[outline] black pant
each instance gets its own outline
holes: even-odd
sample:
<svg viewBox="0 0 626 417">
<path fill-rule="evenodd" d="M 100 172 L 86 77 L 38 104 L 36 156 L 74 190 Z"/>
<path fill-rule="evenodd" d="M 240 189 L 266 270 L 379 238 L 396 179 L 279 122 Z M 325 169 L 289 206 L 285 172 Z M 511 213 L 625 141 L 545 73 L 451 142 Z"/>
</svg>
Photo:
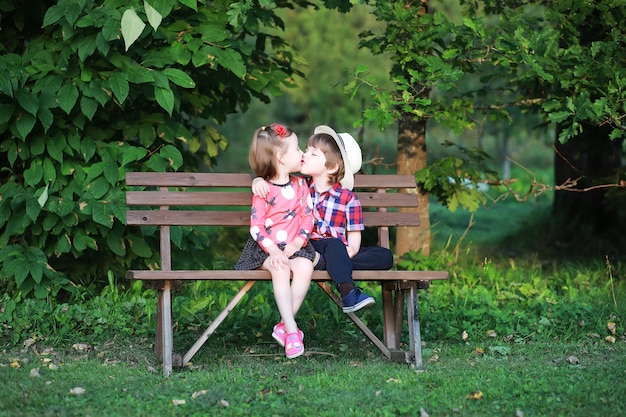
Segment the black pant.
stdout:
<svg viewBox="0 0 626 417">
<path fill-rule="evenodd" d="M 389 270 L 393 265 L 393 254 L 389 249 L 378 246 L 362 247 L 357 254 L 352 258 L 348 257 L 347 249 L 341 240 L 336 238 L 325 238 L 327 239 L 311 240 L 312 245 L 315 249 L 322 257 L 315 269 L 327 270 L 335 286 L 345 283 L 354 283 L 352 276 L 352 270 Z"/>
</svg>

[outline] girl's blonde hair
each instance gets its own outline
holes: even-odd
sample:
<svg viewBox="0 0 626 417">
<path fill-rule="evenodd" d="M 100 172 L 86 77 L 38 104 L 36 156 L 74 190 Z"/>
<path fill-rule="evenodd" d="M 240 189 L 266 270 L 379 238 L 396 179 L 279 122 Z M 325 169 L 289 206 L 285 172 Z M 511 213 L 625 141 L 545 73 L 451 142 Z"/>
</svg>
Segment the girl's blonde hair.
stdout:
<svg viewBox="0 0 626 417">
<path fill-rule="evenodd" d="M 335 173 L 329 175 L 329 183 L 334 184 L 340 182 L 343 178 L 345 174 L 345 166 L 340 149 L 333 137 L 325 133 L 317 133 L 308 138 L 307 147 L 313 147 L 318 149 L 326 156 L 326 168 L 331 169 L 336 165 L 339 167 Z"/>
<path fill-rule="evenodd" d="M 276 164 L 276 153 L 280 151 L 286 152 L 288 148 L 287 143 L 284 139 L 290 136 L 294 133 L 289 127 L 279 124 L 270 124 L 272 125 L 263 126 L 255 131 L 252 140 L 249 150 L 249 164 L 256 175 L 267 180 L 275 177 L 278 172 Z"/>
</svg>

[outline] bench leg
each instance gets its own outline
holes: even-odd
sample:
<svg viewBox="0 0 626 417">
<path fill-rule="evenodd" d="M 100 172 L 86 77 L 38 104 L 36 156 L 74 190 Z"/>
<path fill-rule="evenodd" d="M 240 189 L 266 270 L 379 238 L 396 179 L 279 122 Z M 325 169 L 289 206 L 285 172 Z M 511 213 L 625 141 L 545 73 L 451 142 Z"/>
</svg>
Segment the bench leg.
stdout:
<svg viewBox="0 0 626 417">
<path fill-rule="evenodd" d="M 415 354 L 415 364 L 418 369 L 422 367 L 423 363 L 422 359 L 421 336 L 419 314 L 419 305 L 417 295 L 417 284 L 413 282 L 407 294 L 407 309 L 408 325 L 410 348 Z"/>
<path fill-rule="evenodd" d="M 247 281 L 244 285 L 219 314 L 184 356 L 182 360 L 182 366 L 185 366 L 213 333 L 217 328 L 226 318 L 255 283 L 255 281 Z"/>
<path fill-rule="evenodd" d="M 164 283 L 164 287 L 159 298 L 161 310 L 161 326 L 162 366 L 164 375 L 169 376 L 172 371 L 173 339 L 172 317 L 171 304 L 171 281 L 167 280 Z"/>
</svg>

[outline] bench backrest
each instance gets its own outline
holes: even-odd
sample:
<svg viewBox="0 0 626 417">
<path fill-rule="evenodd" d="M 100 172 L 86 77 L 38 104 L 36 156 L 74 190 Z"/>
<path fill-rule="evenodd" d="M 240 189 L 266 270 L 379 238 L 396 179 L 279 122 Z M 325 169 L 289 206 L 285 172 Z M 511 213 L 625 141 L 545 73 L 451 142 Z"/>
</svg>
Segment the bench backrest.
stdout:
<svg viewBox="0 0 626 417">
<path fill-rule="evenodd" d="M 249 226 L 251 198 L 251 176 L 247 174 L 229 173 L 175 173 L 131 172 L 126 174 L 126 185 L 142 187 L 143 191 L 127 191 L 126 196 L 126 203 L 129 209 L 126 214 L 126 224 L 131 225 L 145 225 L 168 226 L 184 225 L 203 226 Z M 366 227 L 378 227 L 378 245 L 389 247 L 389 226 L 419 226 L 419 215 L 415 209 L 418 203 L 415 178 L 411 175 L 362 175 L 355 175 L 355 190 L 364 209 L 364 221 Z M 401 211 L 408 208 L 412 211 Z"/>
</svg>

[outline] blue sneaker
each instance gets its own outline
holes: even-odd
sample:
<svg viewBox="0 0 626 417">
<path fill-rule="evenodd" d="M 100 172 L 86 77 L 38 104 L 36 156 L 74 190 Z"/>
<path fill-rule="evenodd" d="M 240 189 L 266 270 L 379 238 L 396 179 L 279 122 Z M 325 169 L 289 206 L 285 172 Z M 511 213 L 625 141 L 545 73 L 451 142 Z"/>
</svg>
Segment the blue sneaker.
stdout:
<svg viewBox="0 0 626 417">
<path fill-rule="evenodd" d="M 358 287 L 348 293 L 345 297 L 342 298 L 343 307 L 342 309 L 344 313 L 356 312 L 361 309 L 375 304 L 374 298 L 365 294 L 364 295 Z"/>
</svg>

